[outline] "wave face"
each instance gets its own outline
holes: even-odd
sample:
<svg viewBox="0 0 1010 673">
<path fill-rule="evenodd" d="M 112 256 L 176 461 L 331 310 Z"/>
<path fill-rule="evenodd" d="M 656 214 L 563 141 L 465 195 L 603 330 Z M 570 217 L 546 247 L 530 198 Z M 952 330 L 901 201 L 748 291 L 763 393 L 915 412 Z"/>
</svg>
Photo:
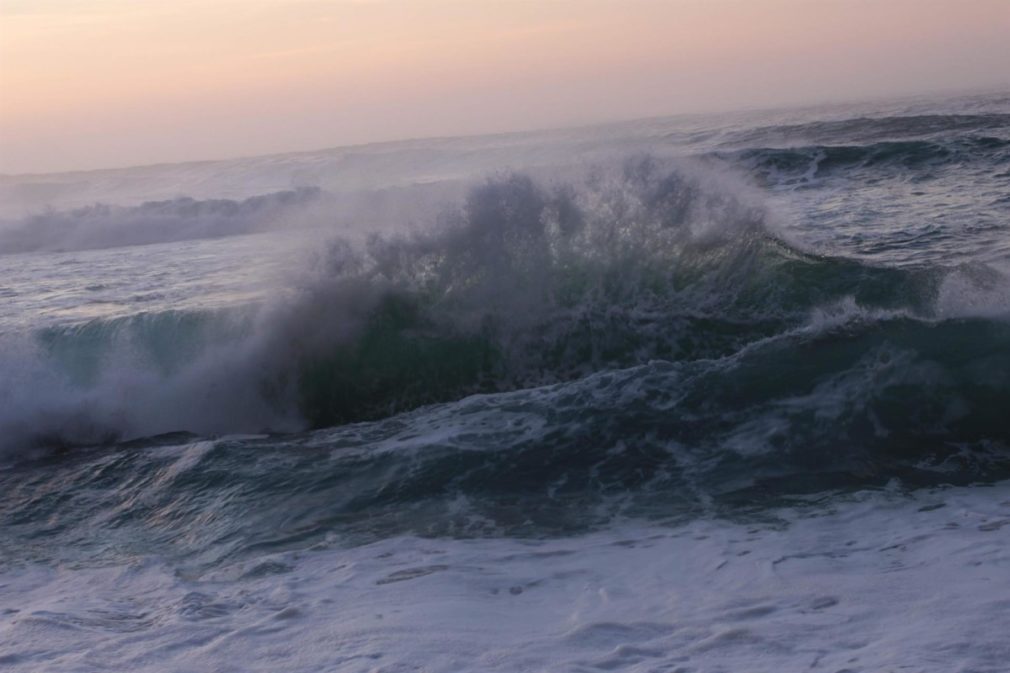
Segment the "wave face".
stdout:
<svg viewBox="0 0 1010 673">
<path fill-rule="evenodd" d="M 338 536 L 344 541 L 361 542 L 407 533 L 426 536 L 550 536 L 583 531 L 626 516 L 675 521 L 704 513 L 737 516 L 805 494 L 881 487 L 896 479 L 910 487 L 973 483 L 1010 476 L 1010 437 L 1004 417 L 1010 394 L 1008 325 L 978 319 L 927 324 L 911 318 L 872 319 L 849 317 L 766 341 L 726 358 L 677 362 L 657 361 L 550 386 L 472 397 L 381 420 L 296 435 L 225 438 L 211 441 L 183 435 L 170 435 L 23 465 L 4 472 L 6 545 L 26 545 L 37 534 L 68 540 L 111 526 L 133 546 L 98 553 L 150 553 L 152 549 L 209 564 L 259 551 L 298 548 Z M 51 497 L 69 488 L 75 493 L 73 510 Z M 148 531 L 131 540 L 130 530 Z"/>
</svg>

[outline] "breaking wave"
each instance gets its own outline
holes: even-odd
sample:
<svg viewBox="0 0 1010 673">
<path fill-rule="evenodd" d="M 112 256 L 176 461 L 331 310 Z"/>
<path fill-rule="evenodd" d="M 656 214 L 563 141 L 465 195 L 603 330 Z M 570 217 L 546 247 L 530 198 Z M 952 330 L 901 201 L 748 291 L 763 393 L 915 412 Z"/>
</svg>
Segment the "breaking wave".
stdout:
<svg viewBox="0 0 1010 673">
<path fill-rule="evenodd" d="M 362 246 L 336 239 L 317 259 L 311 281 L 266 304 L 218 311 L 162 313 L 48 328 L 25 339 L 6 334 L 1 365 L 6 382 L 0 422 L 5 450 L 20 455 L 179 431 L 213 435 L 241 432 L 289 432 L 385 418 L 426 405 L 485 394 L 497 405 L 511 406 L 509 391 L 528 391 L 519 406 L 539 399 L 543 418 L 564 417 L 565 399 L 582 400 L 579 437 L 610 437 L 598 449 L 646 433 L 661 446 L 707 447 L 712 456 L 775 454 L 767 469 L 790 461 L 874 465 L 898 455 L 912 463 L 982 445 L 999 451 L 1010 439 L 1000 417 L 1010 399 L 1006 278 L 989 267 L 884 268 L 805 252 L 778 236 L 758 198 L 718 173 L 643 157 L 569 181 L 543 181 L 519 173 L 488 180 L 423 234 L 375 237 Z M 566 465 L 588 445 L 573 437 Z"/>
</svg>

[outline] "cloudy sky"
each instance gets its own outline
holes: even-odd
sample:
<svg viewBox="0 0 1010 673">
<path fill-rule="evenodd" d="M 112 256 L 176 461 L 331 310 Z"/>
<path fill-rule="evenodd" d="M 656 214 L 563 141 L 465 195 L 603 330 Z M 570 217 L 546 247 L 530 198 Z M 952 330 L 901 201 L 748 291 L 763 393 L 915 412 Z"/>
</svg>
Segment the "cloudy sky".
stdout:
<svg viewBox="0 0 1010 673">
<path fill-rule="evenodd" d="M 422 136 L 467 134 L 559 126 L 656 115 L 906 95 L 935 91 L 1010 88 L 1010 0 L 0 0 L 0 173 L 39 172 L 239 156 Z"/>
</svg>

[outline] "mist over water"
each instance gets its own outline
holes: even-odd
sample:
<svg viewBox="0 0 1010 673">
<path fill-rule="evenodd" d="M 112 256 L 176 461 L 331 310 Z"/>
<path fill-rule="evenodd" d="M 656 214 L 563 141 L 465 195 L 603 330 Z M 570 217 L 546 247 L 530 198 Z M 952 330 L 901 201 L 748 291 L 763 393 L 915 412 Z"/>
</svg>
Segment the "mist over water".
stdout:
<svg viewBox="0 0 1010 673">
<path fill-rule="evenodd" d="M 515 670 L 502 650 L 527 648 L 533 671 L 559 660 L 569 669 L 721 670 L 764 653 L 767 671 L 823 660 L 838 670 L 881 670 L 895 662 L 881 632 L 889 585 L 914 594 L 956 575 L 943 636 L 965 670 L 998 670 L 1002 641 L 972 615 L 994 609 L 974 568 L 1001 564 L 1006 511 L 998 495 L 1010 473 L 1010 199 L 1010 116 L 1006 96 L 636 123 L 538 134 L 424 141 L 228 162 L 4 180 L 0 253 L 0 567 L 18 606 L 0 620 L 0 659 L 20 670 L 68 670 L 85 662 L 82 629 L 97 635 L 105 660 L 132 671 L 217 666 L 243 647 L 242 670 L 395 670 L 420 652 L 433 670 Z M 425 612 L 448 634 L 473 630 L 473 644 L 436 636 L 397 646 L 395 635 Z M 902 658 L 923 670 L 951 670 L 925 636 L 906 638 Z M 341 638 L 342 648 L 319 647 L 293 667 L 281 641 L 295 633 L 315 643 Z M 460 620 L 492 608 L 504 621 Z M 77 581 L 90 587 L 74 600 L 62 598 Z M 536 613 L 539 638 L 522 624 Z"/>
</svg>

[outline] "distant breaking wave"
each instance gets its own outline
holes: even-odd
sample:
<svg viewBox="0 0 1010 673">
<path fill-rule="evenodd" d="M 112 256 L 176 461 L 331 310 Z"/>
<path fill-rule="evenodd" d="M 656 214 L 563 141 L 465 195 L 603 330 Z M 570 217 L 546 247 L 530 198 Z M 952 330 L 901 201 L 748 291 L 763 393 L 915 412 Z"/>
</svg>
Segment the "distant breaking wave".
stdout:
<svg viewBox="0 0 1010 673">
<path fill-rule="evenodd" d="M 875 170 L 878 177 L 897 170 L 915 171 L 919 174 L 932 168 L 942 168 L 946 166 L 979 164 L 985 166 L 1010 165 L 1010 140 L 983 136 L 964 136 L 953 140 L 938 141 L 924 140 L 889 141 L 860 145 L 820 145 L 778 148 L 754 148 L 732 152 L 723 152 L 712 155 L 743 167 L 766 184 L 777 186 L 789 185 L 860 169 Z"/>
<path fill-rule="evenodd" d="M 240 201 L 225 199 L 197 200 L 183 196 L 172 200 L 148 202 L 138 206 L 118 206 L 99 204 L 67 211 L 43 212 L 13 223 L 0 224 L 0 254 L 41 251 L 86 250 L 229 236 L 252 233 L 266 229 L 295 216 L 320 199 L 321 191 L 317 188 L 303 188 L 252 197 Z"/>
<path fill-rule="evenodd" d="M 734 144 L 764 144 L 770 141 L 793 144 L 797 142 L 813 142 L 825 144 L 850 144 L 856 141 L 862 144 L 908 139 L 922 138 L 969 131 L 976 133 L 1010 128 L 1010 114 L 1002 113 L 984 114 L 937 114 L 864 117 L 758 127 L 732 134 L 728 142 Z"/>
</svg>

